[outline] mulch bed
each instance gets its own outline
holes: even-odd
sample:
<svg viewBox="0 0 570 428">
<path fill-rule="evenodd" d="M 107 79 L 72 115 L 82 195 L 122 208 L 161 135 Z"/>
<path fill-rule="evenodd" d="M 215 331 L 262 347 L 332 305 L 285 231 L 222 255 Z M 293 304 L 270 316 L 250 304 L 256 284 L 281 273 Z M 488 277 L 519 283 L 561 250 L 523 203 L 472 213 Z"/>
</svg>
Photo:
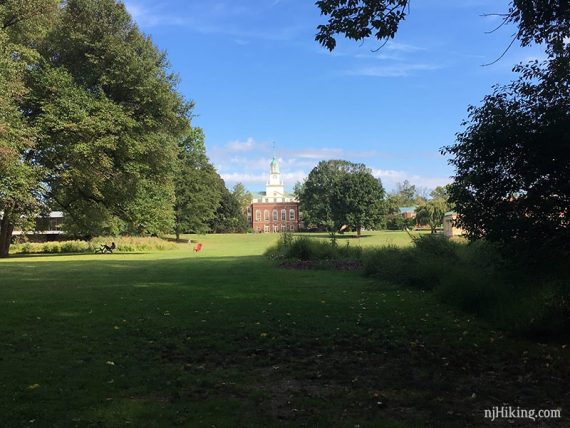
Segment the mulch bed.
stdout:
<svg viewBox="0 0 570 428">
<path fill-rule="evenodd" d="M 316 261 L 310 260 L 304 261 L 298 260 L 296 261 L 285 261 L 280 264 L 280 268 L 301 270 L 324 269 L 330 269 L 344 271 L 356 271 L 362 269 L 363 265 L 362 261 L 358 260 L 320 260 Z"/>
</svg>

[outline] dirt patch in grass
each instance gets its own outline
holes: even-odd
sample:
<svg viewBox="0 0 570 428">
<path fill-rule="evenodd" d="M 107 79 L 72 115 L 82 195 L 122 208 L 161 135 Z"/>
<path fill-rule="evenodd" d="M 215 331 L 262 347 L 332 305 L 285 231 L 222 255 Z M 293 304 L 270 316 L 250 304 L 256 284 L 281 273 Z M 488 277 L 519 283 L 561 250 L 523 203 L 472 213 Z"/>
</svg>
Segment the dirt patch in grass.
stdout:
<svg viewBox="0 0 570 428">
<path fill-rule="evenodd" d="M 311 261 L 313 260 L 303 261 L 300 260 L 296 261 L 286 261 L 280 264 L 280 268 L 301 270 L 320 269 L 326 269 L 344 271 L 357 271 L 363 269 L 363 263 L 359 260 L 327 260 Z"/>
</svg>

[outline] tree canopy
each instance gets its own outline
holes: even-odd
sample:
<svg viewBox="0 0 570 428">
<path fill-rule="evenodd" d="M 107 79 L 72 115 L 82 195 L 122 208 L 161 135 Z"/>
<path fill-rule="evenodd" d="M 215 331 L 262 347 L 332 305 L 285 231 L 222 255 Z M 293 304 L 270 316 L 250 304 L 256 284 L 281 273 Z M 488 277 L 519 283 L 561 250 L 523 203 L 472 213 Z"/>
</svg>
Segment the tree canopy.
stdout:
<svg viewBox="0 0 570 428">
<path fill-rule="evenodd" d="M 461 214 L 459 223 L 471 238 L 485 237 L 490 240 L 541 250 L 545 248 L 570 250 L 570 47 L 566 46 L 564 55 L 551 57 L 543 64 L 535 62 L 517 67 L 519 79 L 507 85 L 495 87 L 493 93 L 485 97 L 482 106 L 469 108 L 469 118 L 464 124 L 465 130 L 458 135 L 456 144 L 444 148 L 444 153 L 452 154 L 451 164 L 456 168 L 455 181 L 450 187 L 450 197 Z"/>
<path fill-rule="evenodd" d="M 374 177 L 369 169 L 364 165 L 341 160 L 332 160 L 328 161 L 322 161 L 310 172 L 306 181 L 295 189 L 300 202 L 300 209 L 303 213 L 305 225 L 312 225 L 331 231 L 337 231 L 342 225 L 347 225 L 360 234 L 361 228 L 375 228 L 381 221 L 381 217 L 384 211 L 384 190 L 379 179 Z"/>
<path fill-rule="evenodd" d="M 0 182 L 0 210 L 2 214 L 0 232 L 0 255 L 6 256 L 13 228 L 36 212 L 40 203 L 65 212 L 66 232 L 79 235 L 110 233 L 158 233 L 171 231 L 174 226 L 175 176 L 179 140 L 189 133 L 191 105 L 178 94 L 176 76 L 169 72 L 166 55 L 154 46 L 150 38 L 140 32 L 123 5 L 112 0 L 70 0 L 63 3 L 55 0 L 7 0 L 0 3 L 0 167 L 2 174 Z"/>
<path fill-rule="evenodd" d="M 204 134 L 202 128 L 192 128 L 188 137 L 182 140 L 179 147 L 178 162 L 175 178 L 176 189 L 175 218 L 175 232 L 178 240 L 181 233 L 202 233 L 208 231 L 210 222 L 214 220 L 221 203 L 222 193 L 221 179 L 207 158 Z"/>
<path fill-rule="evenodd" d="M 340 35 L 352 40 L 359 41 L 373 36 L 379 41 L 386 41 L 395 37 L 401 23 L 411 11 L 411 0 L 318 0 L 316 4 L 327 21 L 317 27 L 318 32 L 315 38 L 320 44 L 331 51 L 337 46 L 336 37 Z M 516 25 L 517 31 L 514 37 L 524 46 L 534 43 L 544 43 L 559 50 L 563 46 L 564 40 L 570 33 L 570 3 L 566 0 L 539 1 L 535 0 L 511 0 L 507 10 L 499 14 L 504 22 Z"/>
<path fill-rule="evenodd" d="M 14 227 L 26 229 L 29 218 L 37 214 L 40 207 L 40 199 L 41 181 L 44 171 L 33 159 L 33 151 L 36 145 L 36 130 L 28 122 L 22 108 L 22 103 L 29 91 L 26 85 L 26 77 L 28 70 L 38 62 L 39 56 L 34 47 L 44 36 L 50 19 L 56 11 L 56 2 L 44 0 L 7 0 L 0 3 L 0 257 L 7 257 Z M 37 13 L 36 7 L 41 7 L 42 13 Z"/>
</svg>

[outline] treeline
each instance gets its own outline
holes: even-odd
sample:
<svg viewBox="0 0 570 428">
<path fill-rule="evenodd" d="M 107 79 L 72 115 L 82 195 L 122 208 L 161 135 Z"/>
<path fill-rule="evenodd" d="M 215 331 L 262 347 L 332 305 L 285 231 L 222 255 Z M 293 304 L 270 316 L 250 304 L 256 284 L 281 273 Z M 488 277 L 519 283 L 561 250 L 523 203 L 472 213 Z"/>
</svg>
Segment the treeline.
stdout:
<svg viewBox="0 0 570 428">
<path fill-rule="evenodd" d="M 505 253 L 534 264 L 549 264 L 554 253 L 562 261 L 570 256 L 570 10 L 568 1 L 543 1 L 509 0 L 503 13 L 496 14 L 502 21 L 499 27 L 510 25 L 514 27 L 513 37 L 505 52 L 492 62 L 504 61 L 506 52 L 516 41 L 523 47 L 534 45 L 545 51 L 541 59 L 530 59 L 513 66 L 515 79 L 507 84 L 494 86 L 490 94 L 485 96 L 480 105 L 468 107 L 468 117 L 462 124 L 462 131 L 457 134 L 456 142 L 441 149 L 442 154 L 448 155 L 455 172 L 448 194 L 458 213 L 457 223 L 471 241 L 483 239 L 498 244 Z M 317 41 L 331 51 L 335 49 L 338 35 L 358 42 L 373 36 L 382 44 L 395 37 L 401 23 L 410 13 L 410 0 L 360 0 L 352 2 L 341 0 L 323 0 L 316 3 L 327 22 L 318 26 Z"/>
<path fill-rule="evenodd" d="M 447 187 L 438 187 L 430 193 L 425 189 L 418 189 L 407 180 L 397 185 L 394 192 L 386 193 L 380 179 L 373 176 L 371 170 L 362 164 L 357 164 L 342 160 L 320 161 L 320 163 L 310 172 L 306 182 L 296 184 L 295 193 L 300 202 L 305 228 L 333 232 L 351 230 L 355 231 L 360 235 L 362 229 L 375 230 L 385 229 L 398 230 L 414 227 L 418 224 L 429 227 L 433 233 L 442 225 L 445 212 L 451 209 Z M 403 207 L 412 207 L 413 217 L 405 218 L 399 210 Z"/>
<path fill-rule="evenodd" d="M 203 131 L 191 126 L 193 103 L 185 100 L 177 90 L 178 77 L 170 72 L 166 54 L 158 49 L 149 37 L 140 32 L 123 5 L 112 0 L 7 0 L 0 3 L 0 221 L 0 256 L 7 256 L 13 229 L 28 228 L 40 211 L 61 210 L 65 212 L 65 230 L 76 236 L 115 234 L 153 234 L 196 231 L 236 231 L 245 229 L 245 218 L 236 192 L 230 192 L 206 157 Z"/>
</svg>

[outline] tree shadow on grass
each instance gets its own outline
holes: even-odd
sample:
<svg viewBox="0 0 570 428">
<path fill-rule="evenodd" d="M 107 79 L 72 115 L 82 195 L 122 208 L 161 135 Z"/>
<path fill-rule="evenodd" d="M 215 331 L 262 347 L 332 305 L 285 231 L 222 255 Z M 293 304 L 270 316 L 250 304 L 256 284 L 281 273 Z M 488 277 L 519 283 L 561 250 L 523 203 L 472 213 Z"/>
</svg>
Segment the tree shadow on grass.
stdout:
<svg viewBox="0 0 570 428">
<path fill-rule="evenodd" d="M 3 260 L 9 261 L 11 259 L 30 259 L 44 257 L 62 257 L 85 256 L 91 256 L 89 255 L 98 256 L 134 256 L 151 254 L 147 252 L 136 252 L 120 253 L 120 252 L 109 254 L 101 254 L 90 252 L 78 252 L 76 253 L 37 253 L 25 254 L 21 253 L 11 254 L 8 258 Z"/>
</svg>

